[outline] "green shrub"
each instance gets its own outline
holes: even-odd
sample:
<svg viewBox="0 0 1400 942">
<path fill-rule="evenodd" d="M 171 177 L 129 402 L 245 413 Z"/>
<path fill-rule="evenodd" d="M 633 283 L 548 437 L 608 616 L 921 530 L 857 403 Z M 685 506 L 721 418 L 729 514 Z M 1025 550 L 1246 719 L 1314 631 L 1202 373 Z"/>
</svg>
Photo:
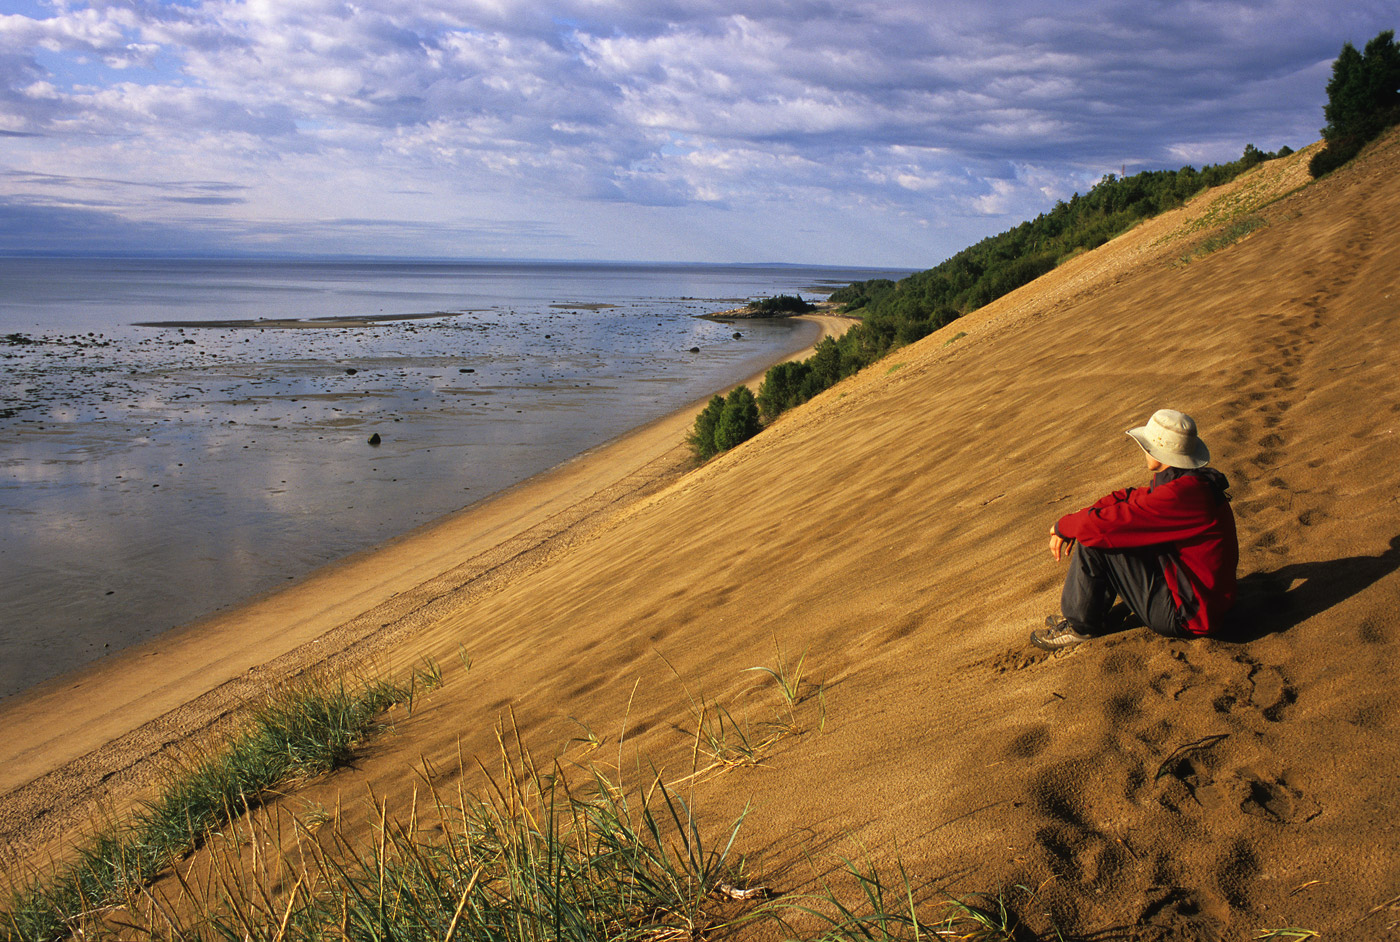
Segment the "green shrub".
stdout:
<svg viewBox="0 0 1400 942">
<path fill-rule="evenodd" d="M 696 458 L 703 462 L 718 452 L 715 442 L 715 431 L 725 406 L 725 398 L 715 394 L 696 419 L 691 434 L 687 440 Z"/>
<path fill-rule="evenodd" d="M 801 391 L 810 372 L 807 361 L 793 361 L 778 364 L 770 368 L 766 373 L 757 398 L 757 404 L 764 419 L 770 421 L 782 412 L 804 401 Z"/>
<path fill-rule="evenodd" d="M 696 419 L 691 433 L 687 440 L 697 460 L 703 461 L 752 437 L 761 429 L 758 404 L 752 391 L 746 386 L 741 385 L 730 392 L 727 398 L 715 395 Z"/>
<path fill-rule="evenodd" d="M 725 451 L 754 436 L 760 430 L 759 411 L 752 391 L 746 386 L 741 385 L 733 390 L 726 399 L 714 431 L 715 447 L 717 451 Z"/>
</svg>

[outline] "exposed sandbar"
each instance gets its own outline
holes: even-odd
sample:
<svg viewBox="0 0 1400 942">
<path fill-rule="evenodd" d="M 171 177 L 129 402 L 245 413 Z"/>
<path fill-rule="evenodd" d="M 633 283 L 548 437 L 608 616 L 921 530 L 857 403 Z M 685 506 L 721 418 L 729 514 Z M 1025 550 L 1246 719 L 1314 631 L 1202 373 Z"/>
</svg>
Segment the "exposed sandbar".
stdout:
<svg viewBox="0 0 1400 942">
<path fill-rule="evenodd" d="M 133 326 L 159 328 L 273 329 L 303 329 L 362 328 L 384 323 L 432 319 L 461 316 L 468 311 L 436 312 L 384 315 L 346 315 L 310 318 L 275 318 L 200 320 L 175 320 L 134 322 Z"/>
</svg>

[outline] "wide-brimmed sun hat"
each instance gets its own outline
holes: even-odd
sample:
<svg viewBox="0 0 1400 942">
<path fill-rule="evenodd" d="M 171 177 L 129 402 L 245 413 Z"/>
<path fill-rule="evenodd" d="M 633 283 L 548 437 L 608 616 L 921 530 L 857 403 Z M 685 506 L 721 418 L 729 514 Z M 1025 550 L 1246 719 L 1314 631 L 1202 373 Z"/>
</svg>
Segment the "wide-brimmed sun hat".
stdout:
<svg viewBox="0 0 1400 942">
<path fill-rule="evenodd" d="M 1187 469 L 1202 468 L 1210 462 L 1210 452 L 1204 442 L 1198 437 L 1196 423 L 1189 415 L 1175 410 L 1162 409 L 1155 412 L 1145 426 L 1131 429 L 1126 432 L 1148 455 L 1171 467 Z"/>
</svg>

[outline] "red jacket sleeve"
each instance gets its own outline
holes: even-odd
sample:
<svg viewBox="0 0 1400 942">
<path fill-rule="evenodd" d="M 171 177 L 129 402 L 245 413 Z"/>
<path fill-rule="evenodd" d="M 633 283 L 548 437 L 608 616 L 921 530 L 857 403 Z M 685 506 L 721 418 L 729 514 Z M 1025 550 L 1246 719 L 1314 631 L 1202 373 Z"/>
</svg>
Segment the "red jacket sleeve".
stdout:
<svg viewBox="0 0 1400 942">
<path fill-rule="evenodd" d="M 1201 534 L 1215 524 L 1215 497 L 1209 485 L 1193 476 L 1184 476 L 1159 486 L 1148 488 L 1132 488 L 1111 493 L 1090 506 L 1061 518 L 1056 525 L 1056 532 L 1063 538 L 1075 540 L 1089 546 L 1111 549 L 1124 549 L 1188 539 Z"/>
</svg>

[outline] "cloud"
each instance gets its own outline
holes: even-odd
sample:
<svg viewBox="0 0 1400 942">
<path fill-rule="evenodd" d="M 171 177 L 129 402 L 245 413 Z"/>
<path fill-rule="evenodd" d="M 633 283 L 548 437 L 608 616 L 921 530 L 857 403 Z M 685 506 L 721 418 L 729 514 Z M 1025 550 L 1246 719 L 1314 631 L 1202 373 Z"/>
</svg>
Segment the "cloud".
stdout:
<svg viewBox="0 0 1400 942">
<path fill-rule="evenodd" d="M 915 0 L 753 0 L 742 5 L 714 0 L 361 0 L 194 0 L 187 4 L 62 0 L 47 15 L 0 15 L 0 133 L 8 141 L 3 167 L 35 174 L 60 170 L 65 183 L 8 174 L 0 192 L 17 199 L 61 188 L 68 199 L 105 201 L 114 215 L 133 222 L 222 226 L 267 234 L 299 219 L 337 219 L 349 208 L 426 225 L 403 228 L 401 243 L 449 231 L 462 216 L 520 223 L 515 235 L 467 226 L 486 249 L 538 254 L 526 240 L 536 227 L 572 235 L 579 251 L 609 250 L 603 223 L 647 229 L 668 213 L 672 231 L 712 211 L 756 240 L 777 208 L 811 207 L 803 252 L 826 251 L 832 261 L 931 261 L 1092 184 L 1102 173 L 1232 159 L 1248 144 L 1302 146 L 1316 137 L 1329 64 L 1344 40 L 1363 42 L 1394 18 L 1388 5 L 1368 0 L 1321 7 L 1302 0 L 1200 0 L 976 3 L 952 0 L 933 9 Z M 839 255 L 831 220 L 841 212 L 872 214 L 907 237 L 908 260 Z M 237 196 L 159 191 L 199 177 L 237 188 Z M 172 219 L 176 207 L 204 214 Z M 149 189 L 101 182 L 142 181 Z"/>
<path fill-rule="evenodd" d="M 160 198 L 168 202 L 207 206 L 220 206 L 235 205 L 247 202 L 243 198 L 235 197 L 203 196 L 165 196 Z"/>
</svg>

